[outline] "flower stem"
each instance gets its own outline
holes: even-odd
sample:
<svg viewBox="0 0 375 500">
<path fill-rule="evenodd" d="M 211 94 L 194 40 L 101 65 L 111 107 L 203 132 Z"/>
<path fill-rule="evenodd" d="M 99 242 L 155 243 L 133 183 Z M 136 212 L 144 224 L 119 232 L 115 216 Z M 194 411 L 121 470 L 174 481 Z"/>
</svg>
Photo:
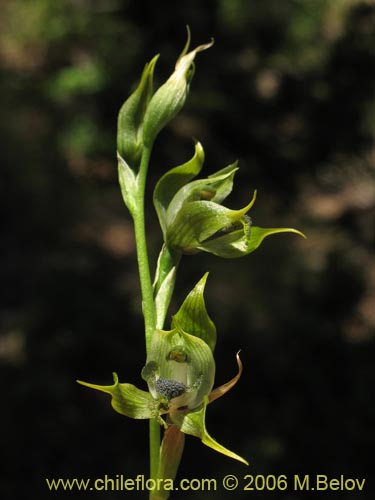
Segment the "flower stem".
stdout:
<svg viewBox="0 0 375 500">
<path fill-rule="evenodd" d="M 146 235 L 145 222 L 145 189 L 147 173 L 151 152 L 151 148 L 144 148 L 138 178 L 138 184 L 136 209 L 133 215 L 138 265 L 142 299 L 142 306 L 145 325 L 146 353 L 148 352 L 151 340 L 156 324 L 156 314 L 153 296 L 153 290 L 150 272 Z M 150 478 L 156 479 L 159 466 L 160 440 L 160 426 L 157 420 L 151 419 L 149 429 L 150 463 Z"/>
<path fill-rule="evenodd" d="M 146 348 L 148 350 L 152 334 L 155 328 L 156 320 L 155 304 L 153 298 L 153 290 L 150 272 L 147 245 L 145 223 L 145 188 L 148 166 L 151 152 L 151 148 L 145 148 L 142 157 L 138 178 L 138 187 L 136 203 L 137 208 L 133 215 L 138 265 L 142 299 L 142 307 L 145 324 Z"/>
</svg>

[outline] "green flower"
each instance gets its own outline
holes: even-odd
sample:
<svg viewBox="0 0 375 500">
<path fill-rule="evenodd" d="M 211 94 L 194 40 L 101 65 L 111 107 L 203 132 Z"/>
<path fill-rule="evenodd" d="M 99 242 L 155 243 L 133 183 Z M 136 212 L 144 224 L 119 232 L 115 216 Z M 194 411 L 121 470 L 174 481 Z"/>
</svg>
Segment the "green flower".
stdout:
<svg viewBox="0 0 375 500">
<path fill-rule="evenodd" d="M 204 150 L 198 141 L 195 145 L 195 153 L 191 160 L 184 164 L 174 168 L 165 173 L 157 184 L 154 191 L 154 204 L 163 233 L 165 244 L 171 251 L 189 254 L 201 251 L 205 251 L 221 257 L 230 258 L 241 257 L 254 251 L 267 236 L 278 233 L 291 232 L 304 236 L 300 231 L 290 228 L 264 228 L 253 226 L 248 213 L 256 200 L 256 191 L 248 204 L 243 209 L 235 210 L 224 207 L 222 203 L 232 190 L 234 176 L 238 168 L 236 162 L 203 179 L 193 180 L 201 171 L 204 161 Z"/>
<path fill-rule="evenodd" d="M 170 331 L 156 330 L 153 335 L 145 366 L 142 371 L 142 376 L 148 385 L 149 391 L 142 390 L 131 384 L 119 383 L 117 375 L 114 373 L 114 383 L 108 386 L 104 386 L 78 381 L 82 385 L 104 392 L 111 395 L 113 408 L 119 413 L 135 419 L 157 419 L 166 429 L 175 428 L 174 433 L 179 432 L 199 437 L 204 444 L 223 454 L 247 464 L 246 460 L 221 445 L 208 434 L 205 424 L 205 418 L 207 405 L 224 394 L 236 384 L 242 374 L 242 364 L 237 353 L 238 374 L 226 384 L 213 390 L 215 374 L 215 364 L 213 353 L 216 341 L 216 329 L 206 310 L 203 294 L 207 277 L 206 273 L 187 297 L 172 321 L 172 327 Z"/>
</svg>

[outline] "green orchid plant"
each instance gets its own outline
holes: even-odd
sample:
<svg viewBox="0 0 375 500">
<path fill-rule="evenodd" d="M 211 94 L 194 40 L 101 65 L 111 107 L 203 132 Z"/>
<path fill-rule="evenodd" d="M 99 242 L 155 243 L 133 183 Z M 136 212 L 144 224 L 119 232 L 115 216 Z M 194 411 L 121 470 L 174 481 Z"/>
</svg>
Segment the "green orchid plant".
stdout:
<svg viewBox="0 0 375 500">
<path fill-rule="evenodd" d="M 184 255 L 206 252 L 225 258 L 235 258 L 247 255 L 256 250 L 267 236 L 288 231 L 305 237 L 300 231 L 290 228 L 263 228 L 255 226 L 248 214 L 255 201 L 256 191 L 246 206 L 237 210 L 224 207 L 222 203 L 232 191 L 235 173 L 239 169 L 236 162 L 205 178 L 196 179 L 202 169 L 205 157 L 202 145 L 196 140 L 194 154 L 190 160 L 166 172 L 156 184 L 153 195 L 153 201 L 163 236 L 163 241 L 153 281 L 150 272 L 145 224 L 145 188 L 148 168 L 153 145 L 159 133 L 184 106 L 195 69 L 194 60 L 198 53 L 211 47 L 213 42 L 199 46 L 190 51 L 190 32 L 188 28 L 188 40 L 169 79 L 155 93 L 153 89 L 153 75 L 158 56 L 154 57 L 145 67 L 138 87 L 122 106 L 119 112 L 117 146 L 119 181 L 123 199 L 133 219 L 145 326 L 146 360 L 140 375 L 148 385 L 148 392 L 128 383 L 120 383 L 115 373 L 113 385 L 100 385 L 79 381 L 83 385 L 110 395 L 114 410 L 130 418 L 149 420 L 150 442 L 150 476 L 157 486 L 150 492 L 150 500 L 163 500 L 168 498 L 170 493 L 165 481 L 173 481 L 177 473 L 184 446 L 185 435 L 197 436 L 203 443 L 214 450 L 248 465 L 245 459 L 221 445 L 209 435 L 205 423 L 206 407 L 230 390 L 238 381 L 243 370 L 240 355 L 236 354 L 237 372 L 232 379 L 222 386 L 214 388 L 216 328 L 206 309 L 204 294 L 208 273 L 200 279 L 171 320 L 170 329 L 165 330 L 165 323 L 175 284 L 177 270 Z"/>
</svg>

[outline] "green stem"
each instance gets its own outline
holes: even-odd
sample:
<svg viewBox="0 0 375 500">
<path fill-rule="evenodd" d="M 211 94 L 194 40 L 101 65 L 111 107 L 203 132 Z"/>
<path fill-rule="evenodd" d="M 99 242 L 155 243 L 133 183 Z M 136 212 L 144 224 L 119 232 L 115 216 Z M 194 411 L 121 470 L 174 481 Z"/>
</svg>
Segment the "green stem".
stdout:
<svg viewBox="0 0 375 500">
<path fill-rule="evenodd" d="M 145 188 L 148 168 L 152 147 L 143 150 L 140 168 L 137 180 L 136 209 L 133 214 L 135 236 L 140 283 L 142 299 L 142 306 L 145 325 L 146 354 L 148 354 L 152 337 L 156 327 L 156 320 L 157 318 L 154 297 L 154 291 L 151 279 L 147 245 L 145 221 Z M 160 454 L 160 423 L 155 419 L 150 419 L 149 424 L 150 473 L 150 478 L 156 480 L 159 474 Z M 158 282 L 156 284 L 156 292 L 173 266 L 177 267 L 181 256 L 171 254 L 168 249 L 164 248 L 160 265 L 160 273 Z M 168 308 L 174 285 L 174 279 L 168 286 L 169 290 L 165 298 L 165 307 Z M 151 491 L 150 498 L 155 498 Z"/>
<path fill-rule="evenodd" d="M 155 328 L 156 319 L 155 306 L 153 298 L 153 290 L 150 272 L 147 245 L 145 223 L 145 189 L 146 179 L 151 150 L 147 148 L 143 152 L 140 169 L 138 176 L 138 190 L 136 198 L 136 209 L 133 215 L 139 274 L 142 298 L 142 307 L 145 324 L 146 348 L 148 350 L 152 334 Z"/>
<path fill-rule="evenodd" d="M 143 152 L 138 178 L 138 187 L 136 203 L 137 208 L 133 215 L 135 236 L 142 300 L 142 306 L 145 325 L 146 349 L 146 354 L 148 351 L 152 335 L 155 329 L 156 321 L 156 314 L 153 296 L 153 290 L 150 272 L 146 235 L 145 222 L 145 189 L 147 173 L 151 152 L 151 148 L 145 148 Z M 159 466 L 160 442 L 160 426 L 157 420 L 151 419 L 149 427 L 150 465 L 150 478 L 156 479 Z"/>
</svg>

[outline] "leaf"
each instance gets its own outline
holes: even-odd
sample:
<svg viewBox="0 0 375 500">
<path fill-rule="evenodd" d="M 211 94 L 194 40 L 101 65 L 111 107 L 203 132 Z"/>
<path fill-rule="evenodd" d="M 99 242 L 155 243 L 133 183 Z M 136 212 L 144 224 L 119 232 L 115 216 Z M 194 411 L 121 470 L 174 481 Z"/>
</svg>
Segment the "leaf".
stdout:
<svg viewBox="0 0 375 500">
<path fill-rule="evenodd" d="M 133 385 L 125 383 L 119 385 L 117 373 L 113 373 L 114 384 L 110 386 L 103 386 L 89 383 L 77 380 L 77 382 L 82 385 L 111 395 L 112 399 L 111 403 L 114 410 L 121 414 L 134 419 L 147 419 L 155 417 L 155 402 L 150 393 L 139 389 Z"/>
<path fill-rule="evenodd" d="M 136 195 L 138 187 L 137 184 L 137 179 L 133 171 L 121 156 L 118 153 L 118 168 L 119 182 L 123 199 L 130 212 L 133 216 L 136 209 Z"/>
<path fill-rule="evenodd" d="M 187 162 L 182 165 L 173 168 L 163 175 L 156 185 L 153 196 L 154 204 L 163 233 L 165 234 L 166 230 L 166 211 L 172 199 L 179 189 L 197 175 L 199 174 L 204 162 L 204 151 L 201 144 L 196 141 L 194 156 Z"/>
<path fill-rule="evenodd" d="M 206 273 L 186 298 L 179 310 L 172 318 L 172 328 L 179 328 L 203 340 L 210 348 L 213 353 L 216 341 L 216 328 L 213 322 L 207 312 L 204 299 L 204 291 L 208 275 L 208 273 Z"/>
<path fill-rule="evenodd" d="M 175 406 L 182 406 L 186 405 L 190 408 L 194 408 L 201 404 L 205 395 L 208 395 L 211 391 L 213 386 L 215 374 L 215 364 L 211 349 L 204 341 L 179 329 L 174 329 L 170 331 L 156 330 L 152 336 L 152 340 L 147 358 L 147 364 L 142 373 L 149 373 L 148 366 L 155 367 L 159 377 L 183 383 L 189 390 L 184 394 L 176 399 Z M 158 395 L 153 384 L 153 377 L 147 380 L 150 391 L 155 399 Z"/>
<path fill-rule="evenodd" d="M 221 445 L 208 434 L 205 423 L 206 414 L 206 410 L 208 402 L 208 397 L 205 397 L 203 407 L 197 411 L 184 414 L 170 414 L 171 419 L 179 426 L 181 431 L 187 434 L 200 438 L 202 443 L 216 451 L 241 462 L 247 465 L 250 465 L 245 459 Z"/>
<path fill-rule="evenodd" d="M 125 102 L 122 106 L 119 112 L 118 119 L 117 148 L 119 154 L 134 171 L 139 167 L 140 160 L 142 153 L 142 133 L 144 117 L 149 103 L 153 93 L 153 76 L 155 65 L 160 55 L 156 55 L 150 62 L 146 64 L 142 74 L 141 80 L 137 88 Z"/>
</svg>

